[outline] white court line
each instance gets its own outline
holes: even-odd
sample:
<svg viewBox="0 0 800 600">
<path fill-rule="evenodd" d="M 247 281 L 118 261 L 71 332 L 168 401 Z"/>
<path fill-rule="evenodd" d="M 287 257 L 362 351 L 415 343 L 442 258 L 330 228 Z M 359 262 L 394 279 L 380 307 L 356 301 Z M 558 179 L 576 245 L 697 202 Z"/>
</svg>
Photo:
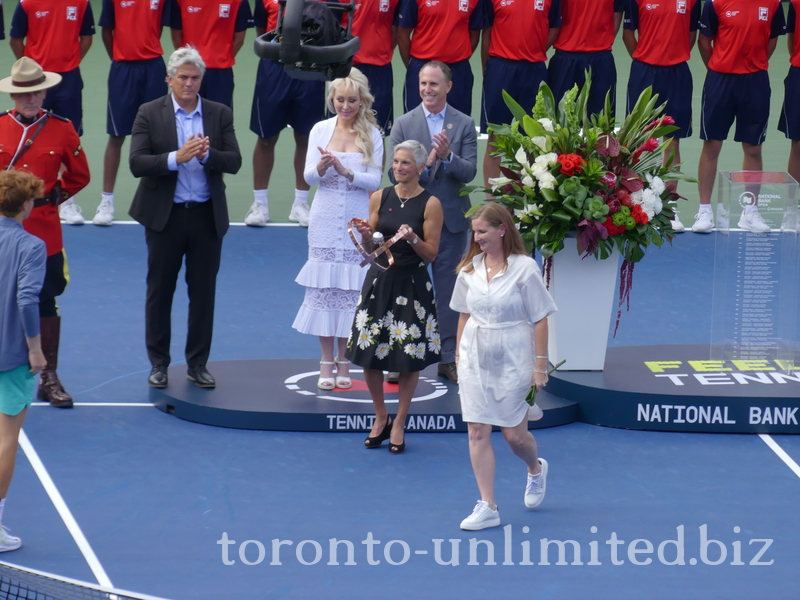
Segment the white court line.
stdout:
<svg viewBox="0 0 800 600">
<path fill-rule="evenodd" d="M 776 455 L 800 478 L 800 466 L 774 441 L 770 435 L 766 434 L 758 434 L 759 436 Z"/>
<path fill-rule="evenodd" d="M 34 448 L 28 438 L 24 430 L 20 430 L 19 439 L 19 444 L 67 528 L 84 557 L 99 584 L 109 588 L 113 588 L 113 584 L 107 575 L 90 545 L 66 504 Z"/>
</svg>

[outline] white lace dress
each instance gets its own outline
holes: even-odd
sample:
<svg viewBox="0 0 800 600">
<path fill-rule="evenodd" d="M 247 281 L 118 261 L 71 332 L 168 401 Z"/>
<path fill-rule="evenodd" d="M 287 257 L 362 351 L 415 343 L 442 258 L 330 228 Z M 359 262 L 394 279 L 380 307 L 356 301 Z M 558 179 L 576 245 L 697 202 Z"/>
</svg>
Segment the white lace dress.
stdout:
<svg viewBox="0 0 800 600">
<path fill-rule="evenodd" d="M 369 193 L 379 188 L 382 175 L 380 167 L 383 156 L 382 138 L 376 128 L 373 140 L 375 167 L 363 164 L 363 153 L 335 153 L 344 167 L 354 171 L 353 183 L 338 174 L 331 166 L 321 179 L 315 169 L 321 156 L 317 147 L 325 148 L 330 141 L 336 121 L 336 116 L 316 125 L 310 136 L 304 179 L 311 185 L 319 183 L 310 211 L 308 238 L 309 249 L 308 260 L 299 273 L 295 281 L 306 288 L 304 299 L 292 326 L 302 333 L 328 337 L 349 337 L 360 292 L 367 269 L 359 266 L 362 258 L 348 235 L 347 224 L 352 218 L 369 219 Z"/>
</svg>

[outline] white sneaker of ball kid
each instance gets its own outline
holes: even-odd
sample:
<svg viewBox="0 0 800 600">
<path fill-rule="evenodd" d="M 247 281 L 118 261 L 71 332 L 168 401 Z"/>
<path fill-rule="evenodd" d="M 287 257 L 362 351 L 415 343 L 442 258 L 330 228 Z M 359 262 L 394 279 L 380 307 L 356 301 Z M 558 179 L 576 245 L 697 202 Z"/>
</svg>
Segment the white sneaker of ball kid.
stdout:
<svg viewBox="0 0 800 600">
<path fill-rule="evenodd" d="M 92 224 L 99 226 L 110 226 L 113 222 L 114 210 L 113 205 L 110 201 L 103 200 L 96 210 L 96 213 L 92 220 Z"/>
<path fill-rule="evenodd" d="M 244 221 L 246 225 L 254 227 L 265 227 L 269 220 L 269 211 L 267 205 L 257 202 L 253 202 L 246 216 Z"/>
<path fill-rule="evenodd" d="M 691 228 L 692 232 L 699 233 L 709 233 L 714 229 L 713 216 L 710 211 L 700 211 L 695 217 L 695 221 Z"/>
<path fill-rule="evenodd" d="M 760 214 L 757 210 L 743 212 L 738 222 L 738 227 L 746 231 L 749 231 L 755 233 L 768 233 L 772 230 L 765 222 Z"/>
<path fill-rule="evenodd" d="M 293 206 L 288 219 L 293 222 L 297 222 L 302 227 L 309 227 L 310 210 L 306 201 Z"/>
<path fill-rule="evenodd" d="M 60 205 L 59 210 L 60 217 L 67 225 L 83 225 L 85 221 L 80 207 L 71 199 Z"/>
</svg>

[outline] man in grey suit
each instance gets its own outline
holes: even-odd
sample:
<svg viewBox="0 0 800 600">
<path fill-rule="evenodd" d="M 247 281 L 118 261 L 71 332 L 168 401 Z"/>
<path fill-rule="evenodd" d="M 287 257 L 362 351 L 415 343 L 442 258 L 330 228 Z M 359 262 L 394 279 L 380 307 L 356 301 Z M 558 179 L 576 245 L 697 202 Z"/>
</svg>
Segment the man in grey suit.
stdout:
<svg viewBox="0 0 800 600">
<path fill-rule="evenodd" d="M 215 387 L 215 381 L 206 367 L 212 340 L 216 278 L 219 269 L 222 241 L 229 225 L 223 173 L 236 173 L 241 165 L 241 157 L 233 126 L 233 114 L 228 106 L 199 98 L 198 94 L 206 66 L 195 48 L 188 47 L 174 51 L 167 65 L 169 95 L 141 105 L 132 128 L 130 166 L 133 175 L 141 179 L 129 212 L 132 217 L 144 226 L 148 255 L 146 318 L 146 345 L 152 368 L 148 381 L 151 386 L 161 388 L 168 386 L 167 369 L 170 361 L 171 309 L 177 278 L 185 256 L 189 305 L 188 330 L 185 350 L 187 378 L 201 387 Z"/>
<path fill-rule="evenodd" d="M 474 120 L 447 104 L 447 95 L 452 87 L 451 69 L 443 62 L 433 61 L 424 65 L 419 74 L 421 104 L 396 120 L 390 136 L 391 158 L 397 144 L 407 140 L 418 140 L 430 153 L 419 182 L 425 189 L 440 200 L 444 211 L 444 222 L 438 254 L 432 266 L 437 311 L 442 342 L 442 358 L 437 372 L 452 381 L 457 382 L 455 361 L 458 314 L 450 309 L 449 305 L 456 278 L 456 268 L 466 248 L 469 225 L 464 215 L 471 206 L 469 196 L 459 196 L 460 190 L 475 177 L 477 170 L 477 137 Z"/>
</svg>

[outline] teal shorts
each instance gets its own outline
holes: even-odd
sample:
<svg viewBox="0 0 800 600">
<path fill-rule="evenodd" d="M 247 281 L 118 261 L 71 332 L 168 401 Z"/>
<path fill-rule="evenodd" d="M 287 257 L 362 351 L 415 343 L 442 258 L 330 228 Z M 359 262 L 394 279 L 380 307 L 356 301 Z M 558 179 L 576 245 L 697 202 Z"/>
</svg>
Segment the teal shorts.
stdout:
<svg viewBox="0 0 800 600">
<path fill-rule="evenodd" d="M 35 376 L 30 371 L 30 366 L 26 364 L 10 370 L 0 372 L 0 412 L 9 416 L 15 416 L 18 414 L 32 403 L 35 381 Z"/>
</svg>

